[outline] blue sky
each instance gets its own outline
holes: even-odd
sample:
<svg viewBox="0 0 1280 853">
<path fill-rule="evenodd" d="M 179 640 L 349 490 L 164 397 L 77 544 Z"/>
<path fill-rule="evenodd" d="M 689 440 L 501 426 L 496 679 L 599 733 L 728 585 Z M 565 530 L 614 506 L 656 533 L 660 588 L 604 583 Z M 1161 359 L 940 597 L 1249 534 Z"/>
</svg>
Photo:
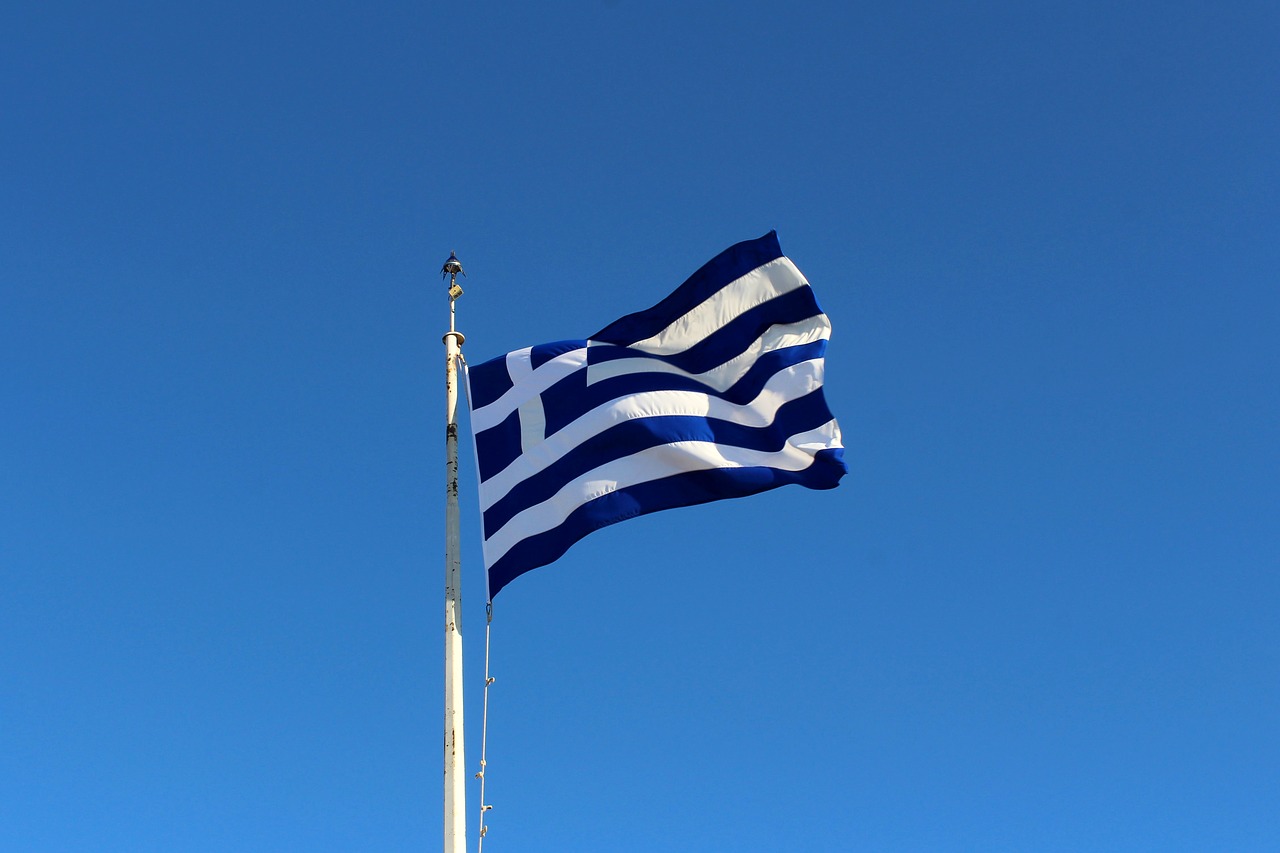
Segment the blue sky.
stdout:
<svg viewBox="0 0 1280 853">
<path fill-rule="evenodd" d="M 469 271 L 458 319 L 472 363 L 533 343 L 580 337 L 656 301 L 725 246 L 775 229 L 833 321 L 826 394 L 843 427 L 851 473 L 834 493 L 794 489 L 642 518 L 593 534 L 558 563 L 516 580 L 496 601 L 486 850 L 1274 850 L 1280 843 L 1279 459 L 1276 331 L 1280 317 L 1280 11 L 1270 3 L 733 4 L 232 2 L 211 4 L 49 2 L 0 10 L 0 851 L 422 850 L 440 844 L 443 348 L 448 306 L 438 267 L 455 249 Z M 464 458 L 464 595 L 470 763 L 477 761 L 484 609 L 471 465 Z"/>
</svg>

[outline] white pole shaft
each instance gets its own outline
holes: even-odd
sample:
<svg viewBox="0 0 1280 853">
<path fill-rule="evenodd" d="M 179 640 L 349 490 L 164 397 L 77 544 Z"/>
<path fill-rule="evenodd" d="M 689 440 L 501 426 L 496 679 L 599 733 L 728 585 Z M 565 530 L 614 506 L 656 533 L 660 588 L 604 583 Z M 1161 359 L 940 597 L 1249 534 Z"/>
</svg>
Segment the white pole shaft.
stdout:
<svg viewBox="0 0 1280 853">
<path fill-rule="evenodd" d="M 446 439 L 446 468 L 447 482 L 446 505 L 445 636 L 444 788 L 444 853 L 466 853 L 465 756 L 464 748 L 460 571 L 460 546 L 458 492 L 458 460 L 456 411 L 458 387 L 457 363 L 463 336 L 453 329 L 453 305 L 451 300 L 451 331 L 445 335 L 447 412 Z"/>
</svg>

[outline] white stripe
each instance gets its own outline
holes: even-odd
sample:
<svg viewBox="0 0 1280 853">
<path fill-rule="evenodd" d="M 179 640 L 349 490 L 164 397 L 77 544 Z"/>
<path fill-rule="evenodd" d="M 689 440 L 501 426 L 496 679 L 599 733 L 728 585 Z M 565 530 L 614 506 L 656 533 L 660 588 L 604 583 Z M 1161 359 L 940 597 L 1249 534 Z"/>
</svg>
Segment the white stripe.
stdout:
<svg viewBox="0 0 1280 853">
<path fill-rule="evenodd" d="M 591 500 L 630 486 L 681 473 L 722 468 L 768 467 L 786 471 L 800 471 L 810 466 L 815 458 L 811 449 L 838 446 L 838 428 L 834 419 L 822 427 L 794 436 L 780 451 L 759 451 L 704 442 L 681 442 L 654 447 L 606 464 L 567 484 L 553 497 L 518 514 L 483 543 L 486 566 L 491 566 L 523 539 L 548 531 L 563 523 L 574 510 Z"/>
<path fill-rule="evenodd" d="M 630 345 L 639 350 L 656 354 L 670 355 L 685 351 L 745 312 L 774 298 L 807 285 L 805 278 L 788 258 L 780 257 L 755 269 L 722 288 L 657 334 Z"/>
<path fill-rule="evenodd" d="M 587 384 L 635 372 L 675 374 L 692 378 L 722 392 L 726 391 L 745 375 L 761 355 L 777 350 L 830 338 L 831 326 L 825 315 L 818 315 L 795 323 L 772 326 L 742 352 L 721 365 L 699 374 L 691 374 L 665 362 L 641 357 L 611 360 L 588 365 Z"/>
<path fill-rule="evenodd" d="M 677 415 L 709 417 L 751 427 L 767 426 L 773 422 L 777 411 L 783 404 L 804 396 L 822 385 L 825 360 L 818 358 L 788 366 L 771 377 L 754 400 L 739 406 L 706 393 L 664 390 L 623 396 L 595 408 L 559 430 L 531 452 L 527 450 L 504 469 L 480 484 L 479 491 L 482 511 L 491 507 L 521 482 L 541 472 L 592 437 L 618 424 L 637 418 Z"/>
</svg>

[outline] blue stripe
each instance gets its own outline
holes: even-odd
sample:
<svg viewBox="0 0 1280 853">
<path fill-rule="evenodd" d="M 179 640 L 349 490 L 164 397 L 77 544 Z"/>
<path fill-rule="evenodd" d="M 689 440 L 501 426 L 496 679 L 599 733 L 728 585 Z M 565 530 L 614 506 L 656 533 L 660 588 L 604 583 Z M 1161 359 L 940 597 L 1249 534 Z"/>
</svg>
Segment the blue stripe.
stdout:
<svg viewBox="0 0 1280 853">
<path fill-rule="evenodd" d="M 701 373 L 719 366 L 741 354 L 773 326 L 796 323 L 823 315 L 810 287 L 802 287 L 772 299 L 743 313 L 728 323 L 709 333 L 706 337 L 683 352 L 662 356 L 668 362 L 690 373 Z M 644 354 L 635 350 L 618 347 L 596 346 L 588 350 L 588 363 L 597 363 Z"/>
<path fill-rule="evenodd" d="M 489 538 L 518 513 L 553 496 L 565 485 L 601 465 L 652 447 L 682 441 L 696 441 L 769 452 L 780 451 L 791 436 L 818 428 L 833 418 L 820 389 L 780 406 L 771 425 L 752 427 L 704 416 L 671 415 L 632 419 L 618 424 L 588 439 L 548 467 L 516 485 L 483 514 L 484 536 Z"/>
<path fill-rule="evenodd" d="M 656 334 L 725 286 L 764 264 L 783 257 L 775 230 L 759 238 L 739 243 L 727 249 L 708 262 L 672 293 L 652 308 L 623 317 L 592 336 L 591 339 L 627 346 Z"/>
<path fill-rule="evenodd" d="M 583 348 L 588 344 L 585 340 L 567 340 L 534 346 L 531 350 L 531 366 L 535 370 L 554 358 L 569 352 Z"/>
<path fill-rule="evenodd" d="M 576 542 L 591 532 L 626 519 L 662 510 L 699 504 L 721 499 L 747 496 L 792 483 L 816 489 L 833 489 L 847 471 L 841 448 L 818 451 L 812 465 L 800 472 L 788 472 L 766 467 L 723 469 L 684 473 L 622 489 L 578 507 L 559 527 L 521 540 L 489 568 L 489 590 L 491 598 L 516 577 L 535 568 L 549 564 L 559 558 Z"/>
<path fill-rule="evenodd" d="M 820 316 L 821 312 L 810 288 L 803 287 L 777 297 L 745 312 L 706 337 L 698 343 L 672 358 L 675 365 L 691 373 L 700 373 L 718 366 L 741 354 L 773 326 L 791 324 Z"/>
<path fill-rule="evenodd" d="M 550 436 L 585 413 L 614 399 L 646 392 L 668 390 L 706 393 L 737 405 L 745 405 L 754 400 L 771 377 L 783 368 L 808 360 L 822 357 L 826 347 L 826 339 L 772 351 L 761 356 L 734 385 L 722 392 L 694 378 L 664 373 L 639 370 L 586 385 L 585 371 L 565 379 L 548 389 L 543 395 L 546 418 L 546 435 Z M 670 361 L 667 357 L 652 356 L 655 360 Z M 645 356 L 635 351 L 630 351 L 632 356 Z"/>
</svg>

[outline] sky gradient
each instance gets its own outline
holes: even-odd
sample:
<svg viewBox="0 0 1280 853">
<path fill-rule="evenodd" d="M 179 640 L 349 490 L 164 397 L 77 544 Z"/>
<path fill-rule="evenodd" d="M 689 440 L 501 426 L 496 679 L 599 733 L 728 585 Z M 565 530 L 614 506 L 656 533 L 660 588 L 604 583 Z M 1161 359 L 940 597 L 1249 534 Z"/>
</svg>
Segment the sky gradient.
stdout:
<svg viewBox="0 0 1280 853">
<path fill-rule="evenodd" d="M 468 271 L 457 319 L 473 364 L 526 345 L 582 337 L 661 298 L 725 246 L 775 230 L 833 322 L 825 394 L 843 429 L 851 472 L 832 493 L 792 489 L 635 519 L 594 534 L 499 595 L 494 626 L 486 851 L 1269 850 L 1280 848 L 1280 458 L 1276 331 L 1280 326 L 1280 12 L 1274 3 L 685 4 L 595 3 L 53 3 L 0 10 L 0 851 L 403 851 L 439 848 L 442 691 L 444 261 L 454 249 Z M 484 606 L 472 461 L 464 454 L 462 488 L 469 765 L 478 761 Z"/>
</svg>

